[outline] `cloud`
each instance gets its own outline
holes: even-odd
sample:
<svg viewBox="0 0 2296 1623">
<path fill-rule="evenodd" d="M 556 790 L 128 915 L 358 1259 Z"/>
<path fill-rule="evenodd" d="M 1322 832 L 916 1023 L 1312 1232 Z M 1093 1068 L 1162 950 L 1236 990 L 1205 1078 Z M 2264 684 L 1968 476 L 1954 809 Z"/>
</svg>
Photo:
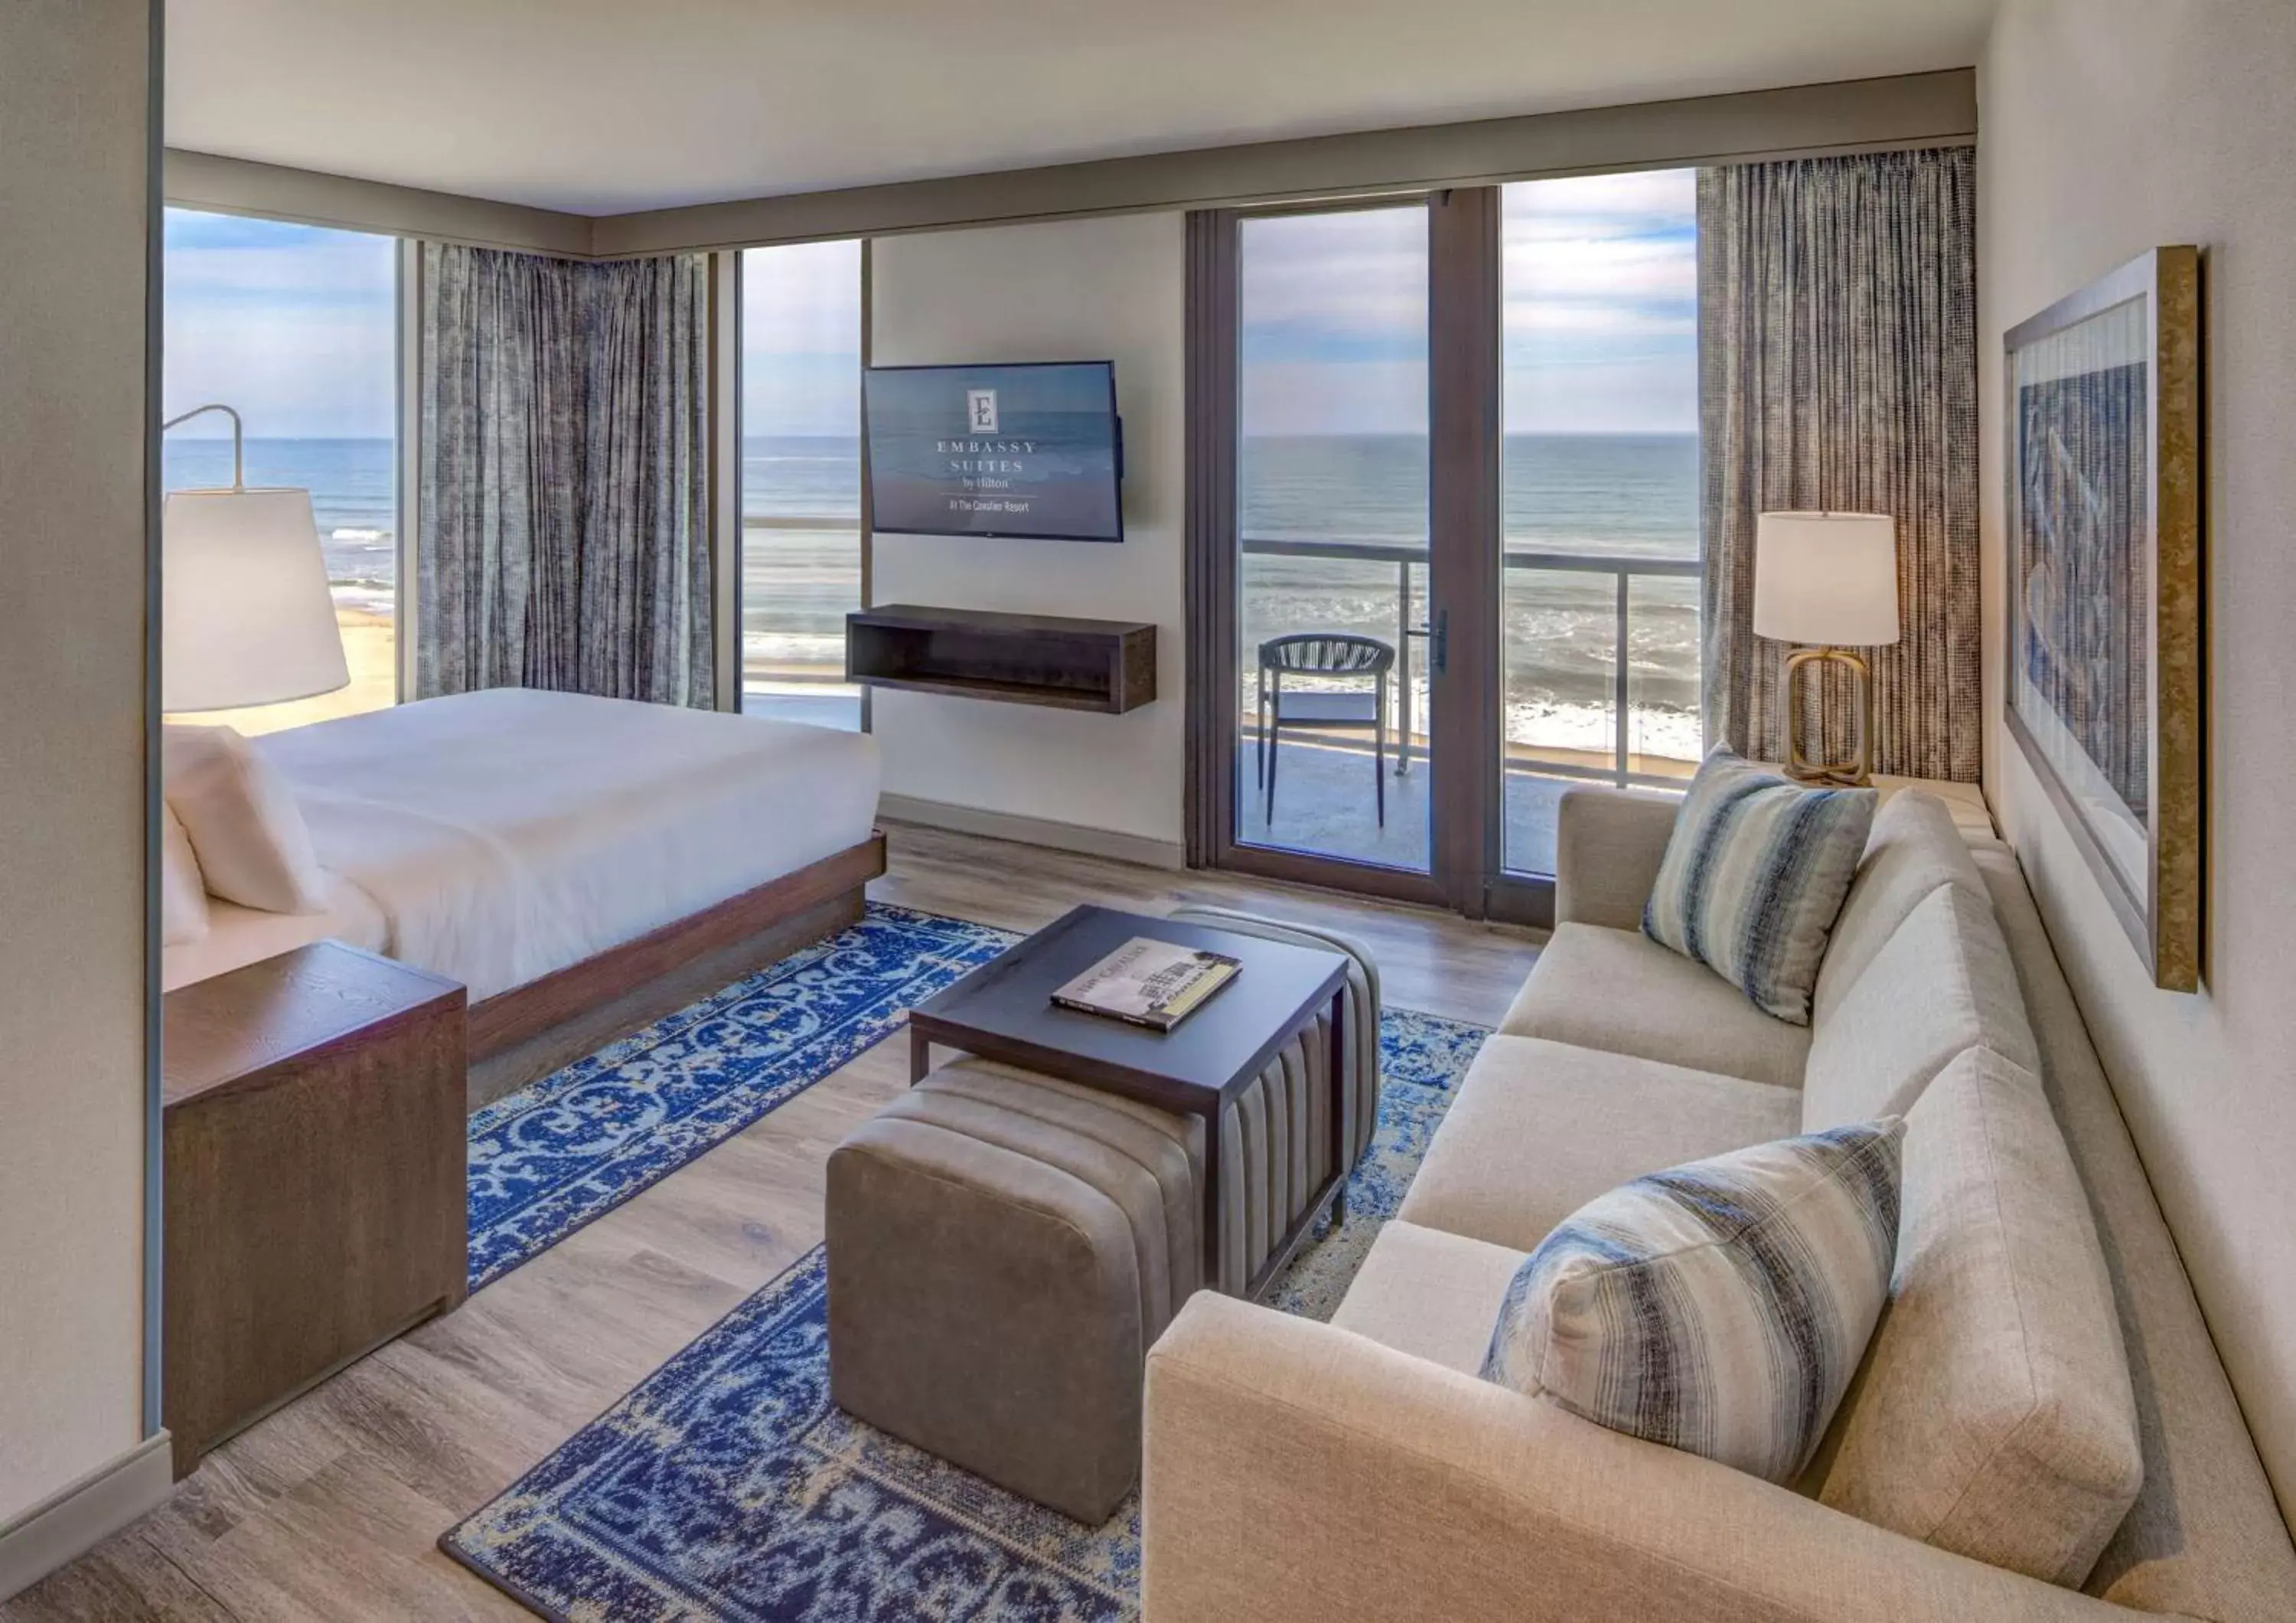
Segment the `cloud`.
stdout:
<svg viewBox="0 0 2296 1623">
<path fill-rule="evenodd" d="M 860 243 L 846 241 L 746 250 L 742 255 L 743 349 L 746 356 L 784 354 L 858 354 L 860 340 Z"/>
<path fill-rule="evenodd" d="M 1559 179 L 1507 186 L 1504 194 L 1505 317 L 1512 360 L 1535 365 L 1540 335 L 1602 339 L 1618 345 L 1621 363 L 1638 363 L 1667 341 L 1695 339 L 1696 267 L 1694 172 L 1680 170 Z"/>
<path fill-rule="evenodd" d="M 1695 428 L 1696 251 L 1694 171 L 1680 170 L 1528 182 L 1504 188 L 1503 363 L 1508 428 L 1514 432 L 1688 432 Z M 1242 227 L 1242 303 L 1246 432 L 1263 433 L 1424 432 L 1427 293 L 1426 218 L 1419 207 L 1390 207 L 1248 220 Z"/>
<path fill-rule="evenodd" d="M 853 435 L 858 432 L 860 332 L 860 244 L 856 241 L 747 250 L 742 255 L 742 431 L 745 436 Z"/>
<path fill-rule="evenodd" d="M 1425 210 L 1414 205 L 1247 220 L 1243 226 L 1240 295 L 1247 364 L 1273 364 L 1318 359 L 1399 360 L 1423 355 L 1427 282 Z"/>
<path fill-rule="evenodd" d="M 1427 369 L 1423 360 L 1277 361 L 1248 367 L 1242 375 L 1240 430 L 1246 437 L 1374 433 L 1424 434 L 1427 431 Z"/>
<path fill-rule="evenodd" d="M 163 301 L 163 402 L 168 416 L 213 400 L 239 408 L 254 437 L 390 437 L 395 433 L 397 390 L 397 244 L 387 236 L 168 209 L 164 220 Z M 201 438 L 228 436 L 228 420 L 215 416 L 175 432 Z"/>
</svg>

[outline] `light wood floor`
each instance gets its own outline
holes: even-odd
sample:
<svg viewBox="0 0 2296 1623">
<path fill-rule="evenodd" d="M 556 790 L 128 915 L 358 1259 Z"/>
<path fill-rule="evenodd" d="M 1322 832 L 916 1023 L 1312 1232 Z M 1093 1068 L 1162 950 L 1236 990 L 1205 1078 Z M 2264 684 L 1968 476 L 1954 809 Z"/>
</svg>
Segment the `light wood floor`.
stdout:
<svg viewBox="0 0 2296 1623">
<path fill-rule="evenodd" d="M 906 1083 L 906 1043 L 887 1041 L 722 1145 L 470 1298 L 463 1307 L 383 1348 L 212 1454 L 164 1507 L 0 1609 L 7 1623 L 71 1619 L 520 1619 L 529 1614 L 435 1551 L 435 1537 L 519 1476 L 704 1329 L 820 1241 L 824 1158 L 845 1133 Z M 1343 927 L 1367 942 L 1379 960 L 1389 1003 L 1495 1024 L 1534 958 L 1536 935 L 1435 913 L 1224 876 L 1170 873 L 957 835 L 894 828 L 889 875 L 870 887 L 877 899 L 1015 928 L 1035 928 L 1085 900 L 1158 912 L 1185 899 L 1244 906 Z"/>
</svg>

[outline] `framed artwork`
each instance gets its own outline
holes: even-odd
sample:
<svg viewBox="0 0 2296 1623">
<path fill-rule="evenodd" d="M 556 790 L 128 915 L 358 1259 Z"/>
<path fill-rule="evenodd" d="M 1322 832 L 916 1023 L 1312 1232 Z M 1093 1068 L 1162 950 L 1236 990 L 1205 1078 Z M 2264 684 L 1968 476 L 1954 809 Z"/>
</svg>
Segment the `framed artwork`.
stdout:
<svg viewBox="0 0 2296 1623">
<path fill-rule="evenodd" d="M 2203 692 L 2200 282 L 2196 248 L 2157 248 L 2014 327 L 2006 335 L 2007 728 L 2055 803 L 2158 986 L 2185 992 L 2199 988 L 2202 943 Z"/>
</svg>

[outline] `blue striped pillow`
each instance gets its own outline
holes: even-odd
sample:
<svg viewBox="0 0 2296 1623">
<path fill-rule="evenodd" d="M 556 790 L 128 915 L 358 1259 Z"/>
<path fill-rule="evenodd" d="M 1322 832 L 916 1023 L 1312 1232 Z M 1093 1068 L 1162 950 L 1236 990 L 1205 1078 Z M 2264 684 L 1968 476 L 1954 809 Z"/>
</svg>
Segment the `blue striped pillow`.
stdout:
<svg viewBox="0 0 2296 1623">
<path fill-rule="evenodd" d="M 1559 1225 L 1520 1266 L 1505 1295 L 1481 1371 L 1482 1378 L 1547 1400 L 1606 1428 L 1706 1456 L 1777 1483 L 1796 1479 L 1818 1446 L 1861 1359 L 1890 1290 L 1898 1229 L 1902 1119 L 1892 1117 L 1735 1151 L 1638 1179 L 1593 1200 Z"/>
<path fill-rule="evenodd" d="M 1712 968 L 1769 1014 L 1796 1025 L 1808 1025 L 1813 991 L 1827 941 L 1865 850 L 1877 801 L 1874 790 L 1807 787 L 1718 747 L 1702 764 L 1679 811 L 1644 916 L 1644 930 L 1652 940 Z"/>
</svg>

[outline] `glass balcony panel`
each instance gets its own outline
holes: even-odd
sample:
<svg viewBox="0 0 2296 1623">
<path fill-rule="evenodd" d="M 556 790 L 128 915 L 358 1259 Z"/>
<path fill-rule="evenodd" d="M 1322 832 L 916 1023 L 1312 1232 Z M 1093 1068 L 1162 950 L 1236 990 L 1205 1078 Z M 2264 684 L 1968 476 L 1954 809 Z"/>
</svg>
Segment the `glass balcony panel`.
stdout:
<svg viewBox="0 0 2296 1623">
<path fill-rule="evenodd" d="M 1536 874 L 1553 872 L 1556 802 L 1570 783 L 1609 778 L 1614 768 L 1617 735 L 1617 577 L 1611 573 L 1536 567 L 1533 555 L 1511 554 L 1504 581 L 1505 704 L 1503 714 L 1504 806 L 1503 866 L 1509 871 Z"/>
<path fill-rule="evenodd" d="M 857 730 L 860 724 L 860 689 L 843 681 L 846 615 L 861 606 L 859 527 L 819 521 L 745 518 L 742 540 L 742 711 L 749 713 Z"/>
<path fill-rule="evenodd" d="M 1629 771 L 1639 779 L 1688 778 L 1702 757 L 1700 580 L 1696 575 L 1637 576 L 1630 578 L 1628 652 Z"/>
</svg>

